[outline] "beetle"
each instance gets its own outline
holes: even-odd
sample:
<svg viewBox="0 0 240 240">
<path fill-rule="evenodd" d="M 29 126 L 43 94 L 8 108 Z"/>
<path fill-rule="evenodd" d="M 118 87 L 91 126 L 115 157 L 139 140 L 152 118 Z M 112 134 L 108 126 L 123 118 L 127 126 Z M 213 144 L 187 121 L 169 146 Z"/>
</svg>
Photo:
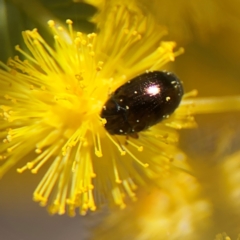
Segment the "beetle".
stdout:
<svg viewBox="0 0 240 240">
<path fill-rule="evenodd" d="M 165 71 L 153 71 L 151 72 L 146 72 L 128 81 L 114 91 L 104 105 L 100 114 L 101 118 L 106 119 L 105 129 L 112 135 L 125 135 L 137 138 L 138 136 L 138 132 L 145 130 L 152 126 L 169 117 L 169 115 L 173 113 L 180 103 L 184 92 L 182 84 L 178 77 L 173 73 Z"/>
</svg>

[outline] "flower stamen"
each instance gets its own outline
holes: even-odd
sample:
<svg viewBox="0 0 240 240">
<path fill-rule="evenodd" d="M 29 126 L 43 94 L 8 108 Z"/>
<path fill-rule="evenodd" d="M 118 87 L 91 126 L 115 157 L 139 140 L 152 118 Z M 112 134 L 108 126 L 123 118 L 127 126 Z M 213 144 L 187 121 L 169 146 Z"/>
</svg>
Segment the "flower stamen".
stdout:
<svg viewBox="0 0 240 240">
<path fill-rule="evenodd" d="M 127 140 L 126 138 L 126 143 L 129 144 L 135 148 L 140 152 L 144 151 L 143 150 L 143 146 L 140 146 L 136 144 L 131 140 L 128 138 Z"/>
<path fill-rule="evenodd" d="M 122 181 L 119 176 L 119 173 L 118 169 L 115 157 L 112 157 L 113 163 L 113 169 L 115 178 L 115 182 L 119 184 L 123 183 L 122 182 Z"/>
<path fill-rule="evenodd" d="M 133 159 L 139 164 L 143 167 L 146 168 L 150 165 L 146 163 L 144 163 L 137 158 L 127 147 L 128 146 L 122 146 L 122 147 L 124 150 L 125 151 L 130 155 L 132 159 Z"/>
<path fill-rule="evenodd" d="M 111 134 L 106 133 L 107 136 L 111 141 L 117 148 L 119 151 L 122 157 L 123 156 L 127 153 L 126 152 L 123 148 L 121 144 L 119 142 L 116 136 L 115 139 L 110 135 Z"/>
</svg>

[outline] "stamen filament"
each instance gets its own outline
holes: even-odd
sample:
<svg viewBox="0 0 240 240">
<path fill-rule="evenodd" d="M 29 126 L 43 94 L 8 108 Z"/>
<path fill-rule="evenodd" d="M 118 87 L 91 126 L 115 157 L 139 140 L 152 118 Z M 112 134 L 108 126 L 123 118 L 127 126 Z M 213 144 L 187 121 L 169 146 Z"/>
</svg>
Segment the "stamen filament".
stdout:
<svg viewBox="0 0 240 240">
<path fill-rule="evenodd" d="M 135 156 L 133 153 L 132 154 L 130 150 L 127 150 L 129 149 L 125 146 L 123 146 L 123 148 L 136 162 L 145 168 L 146 168 L 150 165 L 146 163 L 144 163 L 141 161 L 136 157 Z"/>
<path fill-rule="evenodd" d="M 140 152 L 144 151 L 143 150 L 143 146 L 139 146 L 135 144 L 135 143 L 128 139 L 127 138 L 126 143 L 127 143 L 134 147 L 135 148 Z"/>
<path fill-rule="evenodd" d="M 122 183 L 122 182 L 119 176 L 119 173 L 116 162 L 116 160 L 113 156 L 112 161 L 113 159 L 113 167 L 115 179 L 116 183 L 120 183 L 118 184 Z"/>
<path fill-rule="evenodd" d="M 117 142 L 114 140 L 110 134 L 106 133 L 107 136 L 111 141 L 117 148 L 122 156 L 124 156 L 126 153 L 123 149 L 121 145 Z"/>
</svg>

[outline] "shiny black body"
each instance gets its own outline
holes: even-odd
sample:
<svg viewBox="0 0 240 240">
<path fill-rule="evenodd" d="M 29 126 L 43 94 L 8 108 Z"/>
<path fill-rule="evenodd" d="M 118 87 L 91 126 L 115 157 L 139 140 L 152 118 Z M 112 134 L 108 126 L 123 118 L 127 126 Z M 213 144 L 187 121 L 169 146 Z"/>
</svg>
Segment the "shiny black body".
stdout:
<svg viewBox="0 0 240 240">
<path fill-rule="evenodd" d="M 101 117 L 106 119 L 105 129 L 112 135 L 133 135 L 136 133 L 146 129 L 158 123 L 165 118 L 167 118 L 178 106 L 181 100 L 183 93 L 183 88 L 179 79 L 172 73 L 164 71 L 156 71 L 145 73 L 136 77 L 119 87 L 110 97 L 105 104 L 100 115 Z"/>
</svg>

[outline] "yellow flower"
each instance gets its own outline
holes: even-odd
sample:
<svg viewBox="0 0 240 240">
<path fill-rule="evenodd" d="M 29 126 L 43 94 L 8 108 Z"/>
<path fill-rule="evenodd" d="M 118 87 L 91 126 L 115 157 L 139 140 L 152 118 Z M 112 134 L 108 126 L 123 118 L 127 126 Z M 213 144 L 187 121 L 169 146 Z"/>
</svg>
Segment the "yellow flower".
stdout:
<svg viewBox="0 0 240 240">
<path fill-rule="evenodd" d="M 199 42 L 202 41 L 207 42 L 213 34 L 218 34 L 225 31 L 222 29 L 228 28 L 232 25 L 238 24 L 239 18 L 239 0 L 234 0 L 230 3 L 226 0 L 211 0 L 213 1 L 201 0 L 190 1 L 184 0 L 174 1 L 158 0 L 154 0 L 150 2 L 146 0 L 139 0 L 139 5 L 141 4 L 145 7 L 150 11 L 157 21 L 165 26 L 172 31 L 170 31 L 170 36 L 179 41 L 184 42 L 188 42 L 194 40 Z"/>
<path fill-rule="evenodd" d="M 224 185 L 226 185 L 226 190 L 227 190 L 226 194 L 230 203 L 231 206 L 234 206 L 234 209 L 239 209 L 239 201 L 238 201 L 240 194 L 240 185 L 239 187 L 240 175 L 239 171 L 240 169 L 240 165 L 239 161 L 240 157 L 240 152 L 238 151 L 237 151 L 226 158 L 220 165 L 220 171 L 223 176 L 225 176 L 224 181 Z"/>
<path fill-rule="evenodd" d="M 231 238 L 225 233 L 221 233 L 223 234 L 217 234 L 214 240 L 232 240 L 230 239 L 235 240 Z M 240 238 L 240 236 L 238 236 L 236 240 L 239 240 Z"/>
<path fill-rule="evenodd" d="M 143 189 L 140 193 L 139 201 L 133 206 L 128 207 L 125 211 L 111 212 L 95 232 L 95 239 L 145 239 L 172 239 L 201 239 L 232 240 L 239 239 L 239 223 L 240 219 L 239 202 L 240 189 L 239 184 L 240 176 L 239 172 L 240 166 L 239 160 L 240 156 L 239 150 L 233 154 L 224 158 L 219 157 L 219 148 L 230 147 L 222 142 L 229 143 L 231 138 L 228 131 L 223 132 L 224 137 L 218 144 L 214 156 L 217 157 L 218 162 L 213 163 L 210 155 L 204 158 L 199 156 L 200 159 L 184 159 L 184 153 L 182 156 L 182 160 L 178 162 L 178 169 L 172 169 L 167 173 L 154 181 L 158 186 L 158 190 L 151 185 L 149 185 L 147 193 Z M 190 168 L 185 161 L 189 162 L 196 165 Z M 224 233 L 215 235 L 221 231 L 226 231 L 229 235 Z M 213 138 L 209 144 L 213 144 Z M 179 171 L 179 169 L 185 169 L 185 171 Z"/>
<path fill-rule="evenodd" d="M 55 40 L 54 50 L 46 43 L 37 30 L 23 32 L 23 37 L 29 52 L 24 52 L 19 46 L 15 47 L 26 59 L 22 61 L 17 57 L 10 59 L 7 65 L 1 63 L 0 80 L 1 137 L 4 141 L 0 146 L 0 158 L 2 163 L 0 169 L 0 176 L 4 175 L 12 166 L 17 165 L 22 158 L 27 164 L 17 169 L 21 173 L 28 169 L 35 174 L 44 165 L 48 166 L 48 170 L 36 189 L 34 193 L 34 200 L 39 202 L 43 206 L 49 204 L 49 209 L 51 213 L 63 214 L 67 210 L 70 216 L 75 214 L 75 209 L 79 208 L 80 214 L 85 214 L 88 209 L 93 211 L 104 203 L 125 207 L 125 200 L 129 197 L 136 200 L 135 191 L 138 185 L 144 185 L 147 179 L 155 179 L 167 173 L 169 169 L 174 168 L 178 159 L 179 150 L 176 146 L 178 135 L 174 129 L 196 126 L 191 116 L 193 104 L 197 105 L 194 112 L 211 112 L 218 106 L 218 111 L 228 110 L 229 102 L 224 105 L 215 99 L 186 100 L 186 97 L 197 95 L 195 91 L 186 94 L 179 109 L 168 119 L 146 131 L 140 133 L 139 139 L 127 139 L 123 137 L 109 135 L 104 128 L 105 119 L 100 119 L 99 114 L 110 93 L 130 79 L 146 71 L 158 70 L 163 68 L 166 63 L 173 61 L 178 54 L 182 53 L 183 49 L 173 52 L 174 42 L 161 42 L 161 38 L 166 34 L 166 30 L 155 23 L 151 16 L 142 12 L 132 3 L 127 6 L 108 4 L 98 17 L 99 33 L 85 34 L 73 30 L 71 21 L 67 19 L 68 31 L 61 26 L 56 26 L 53 21 L 48 21 Z M 233 107 L 239 108 L 238 104 Z"/>
<path fill-rule="evenodd" d="M 141 197 L 135 205 L 121 212 L 113 213 L 102 223 L 100 228 L 96 231 L 94 239 L 136 239 L 141 240 L 150 239 L 154 240 L 161 239 L 169 239 L 173 240 L 178 239 L 199 239 L 195 236 L 203 236 L 202 233 L 211 226 L 211 220 L 212 208 L 211 204 L 204 196 L 201 186 L 194 176 L 192 176 L 188 173 L 177 169 L 172 169 L 165 176 L 160 178 L 156 181 L 160 189 L 149 187 L 147 194 L 143 190 L 141 193 Z M 184 158 L 179 165 L 180 168 L 191 170 L 187 165 Z"/>
<path fill-rule="evenodd" d="M 144 14 L 134 6 L 121 5 L 108 8 L 108 14 L 102 14 L 99 19 L 99 33 L 84 34 L 73 30 L 71 20 L 67 20 L 68 30 L 61 26 L 56 26 L 52 20 L 48 23 L 53 33 L 55 44 L 54 50 L 44 40 L 36 29 L 23 32 L 23 37 L 29 52 L 23 51 L 18 45 L 15 49 L 24 56 L 25 60 L 21 60 L 17 57 L 10 59 L 7 65 L 1 63 L 0 80 L 1 137 L 4 141 L 0 146 L 1 161 L 0 176 L 4 175 L 8 169 L 17 164 L 22 158 L 27 164 L 17 169 L 19 173 L 29 170 L 35 174 L 44 165 L 49 166 L 45 175 L 34 192 L 34 200 L 39 202 L 43 206 L 49 204 L 50 213 L 64 214 L 67 210 L 70 215 L 74 215 L 77 207 L 80 214 L 85 214 L 88 209 L 94 211 L 97 207 L 106 202 L 123 207 L 126 196 L 135 199 L 135 190 L 138 184 L 144 184 L 146 178 L 154 178 L 169 168 L 170 163 L 179 151 L 175 145 L 178 138 L 174 128 L 190 127 L 194 126 L 194 121 L 189 115 L 192 103 L 183 104 L 170 118 L 147 131 L 140 133 L 139 139 L 126 139 L 126 137 L 112 136 L 106 132 L 104 127 L 105 119 L 100 119 L 99 114 L 110 93 L 130 79 L 143 72 L 161 69 L 166 63 L 175 59 L 182 51 L 173 52 L 175 42 L 161 42 L 162 36 L 166 34 L 165 30 L 154 23 L 150 16 Z M 184 97 L 195 95 L 194 91 Z"/>
<path fill-rule="evenodd" d="M 204 0 L 197 0 L 193 1 L 181 0 L 177 1 L 155 0 L 150 1 L 146 0 L 137 0 L 136 3 L 140 8 L 151 13 L 155 20 L 162 25 L 166 26 L 170 30 L 169 33 L 170 37 L 181 43 L 187 43 L 194 40 L 200 42 L 207 42 L 212 35 L 221 33 L 222 31 L 226 36 L 226 32 L 222 30 L 226 28 L 228 31 L 231 27 L 235 30 L 235 34 L 239 34 L 236 28 L 238 28 L 239 14 L 239 0 L 232 0 L 230 4 L 228 0 L 214 0 L 210 1 Z M 118 0 L 82 0 L 102 10 L 103 10 L 109 2 L 121 2 Z M 128 2 L 133 2 L 132 0 Z"/>
</svg>

